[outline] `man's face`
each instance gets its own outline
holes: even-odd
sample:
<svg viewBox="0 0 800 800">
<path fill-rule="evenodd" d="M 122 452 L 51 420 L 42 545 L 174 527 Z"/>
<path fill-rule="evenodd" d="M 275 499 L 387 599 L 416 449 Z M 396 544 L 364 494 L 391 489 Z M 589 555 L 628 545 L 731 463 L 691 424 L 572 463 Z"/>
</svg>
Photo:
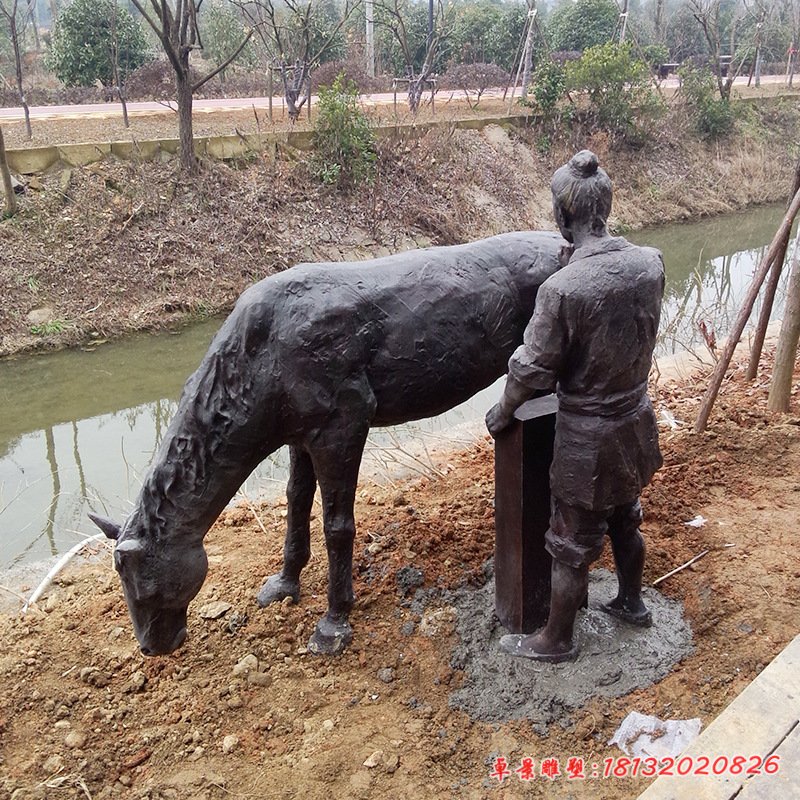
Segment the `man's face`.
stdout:
<svg viewBox="0 0 800 800">
<path fill-rule="evenodd" d="M 553 201 L 553 213 L 561 234 L 564 239 L 570 243 L 574 243 L 573 235 L 569 227 L 567 216 L 559 201 L 554 196 Z"/>
</svg>

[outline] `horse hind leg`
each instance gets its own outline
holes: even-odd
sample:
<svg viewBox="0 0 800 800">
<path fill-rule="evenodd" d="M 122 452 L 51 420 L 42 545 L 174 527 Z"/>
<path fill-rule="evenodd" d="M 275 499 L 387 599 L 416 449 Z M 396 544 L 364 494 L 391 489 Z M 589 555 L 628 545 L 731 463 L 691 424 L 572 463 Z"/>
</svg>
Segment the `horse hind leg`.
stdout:
<svg viewBox="0 0 800 800">
<path fill-rule="evenodd" d="M 294 603 L 298 603 L 300 596 L 300 573 L 310 559 L 310 517 L 316 486 L 316 478 L 312 460 L 306 451 L 298 447 L 290 447 L 290 475 L 287 487 L 288 512 L 287 517 L 287 528 L 284 546 L 284 560 L 281 572 L 269 577 L 261 588 L 257 596 L 257 603 L 262 607 L 291 597 Z"/>
</svg>

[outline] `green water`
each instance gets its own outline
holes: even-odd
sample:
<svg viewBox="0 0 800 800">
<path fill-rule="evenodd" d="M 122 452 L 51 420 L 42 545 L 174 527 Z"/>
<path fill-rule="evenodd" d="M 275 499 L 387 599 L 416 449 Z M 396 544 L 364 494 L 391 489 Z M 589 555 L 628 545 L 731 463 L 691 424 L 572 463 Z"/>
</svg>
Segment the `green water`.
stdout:
<svg viewBox="0 0 800 800">
<path fill-rule="evenodd" d="M 171 419 L 184 381 L 198 364 L 220 322 L 213 319 L 177 334 L 144 335 L 101 346 L 92 351 L 77 350 L 0 362 L 0 570 L 20 564 L 46 560 L 72 546 L 81 536 L 96 532 L 85 517 L 90 509 L 121 520 L 127 513 L 162 434 Z M 657 247 L 664 252 L 668 278 L 659 351 L 663 354 L 702 346 L 697 327 L 700 319 L 721 338 L 734 315 L 756 265 L 781 220 L 781 208 L 767 208 L 699 223 L 670 226 L 629 236 L 632 241 Z M 497 385 L 481 393 L 464 406 L 435 419 L 372 435 L 369 447 L 373 469 L 389 468 L 392 462 L 412 463 L 402 452 L 409 439 L 433 447 L 458 424 L 481 419 L 500 391 Z M 250 478 L 243 490 L 251 497 L 280 488 L 286 476 L 287 455 L 280 450 Z M 416 455 L 425 463 L 424 449 Z"/>
</svg>

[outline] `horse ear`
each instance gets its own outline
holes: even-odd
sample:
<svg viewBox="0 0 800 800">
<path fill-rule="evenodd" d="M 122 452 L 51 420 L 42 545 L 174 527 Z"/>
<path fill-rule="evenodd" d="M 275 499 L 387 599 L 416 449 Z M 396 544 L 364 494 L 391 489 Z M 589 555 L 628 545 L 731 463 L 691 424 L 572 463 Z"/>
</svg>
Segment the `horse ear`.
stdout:
<svg viewBox="0 0 800 800">
<path fill-rule="evenodd" d="M 90 513 L 88 515 L 92 522 L 99 527 L 102 532 L 110 539 L 117 540 L 121 530 L 121 526 L 108 519 L 101 516 Z"/>
</svg>

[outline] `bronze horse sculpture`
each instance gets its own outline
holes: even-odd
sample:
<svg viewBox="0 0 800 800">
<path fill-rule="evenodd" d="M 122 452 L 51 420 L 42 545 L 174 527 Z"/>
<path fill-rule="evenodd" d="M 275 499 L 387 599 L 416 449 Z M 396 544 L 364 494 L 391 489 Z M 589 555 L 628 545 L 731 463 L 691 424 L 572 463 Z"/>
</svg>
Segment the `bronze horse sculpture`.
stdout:
<svg viewBox="0 0 800 800">
<path fill-rule="evenodd" d="M 520 231 L 458 246 L 430 248 L 359 263 L 302 264 L 258 282 L 243 293 L 183 391 L 177 411 L 146 476 L 132 513 L 122 525 L 92 514 L 93 521 L 116 543 L 114 559 L 140 648 L 145 655 L 170 654 L 186 640 L 187 606 L 199 591 L 208 572 L 203 537 L 252 470 L 282 444 L 290 445 L 287 528 L 282 571 L 268 579 L 257 596 L 260 606 L 300 596 L 300 574 L 310 557 L 310 513 L 317 482 L 321 490 L 324 532 L 329 564 L 328 609 L 308 643 L 314 653 L 339 653 L 353 637 L 347 617 L 353 605 L 352 560 L 355 529 L 353 504 L 359 467 L 369 428 L 396 424 L 438 414 L 464 401 L 503 374 L 531 316 L 538 288 L 558 267 L 563 240 L 556 234 Z"/>
</svg>

